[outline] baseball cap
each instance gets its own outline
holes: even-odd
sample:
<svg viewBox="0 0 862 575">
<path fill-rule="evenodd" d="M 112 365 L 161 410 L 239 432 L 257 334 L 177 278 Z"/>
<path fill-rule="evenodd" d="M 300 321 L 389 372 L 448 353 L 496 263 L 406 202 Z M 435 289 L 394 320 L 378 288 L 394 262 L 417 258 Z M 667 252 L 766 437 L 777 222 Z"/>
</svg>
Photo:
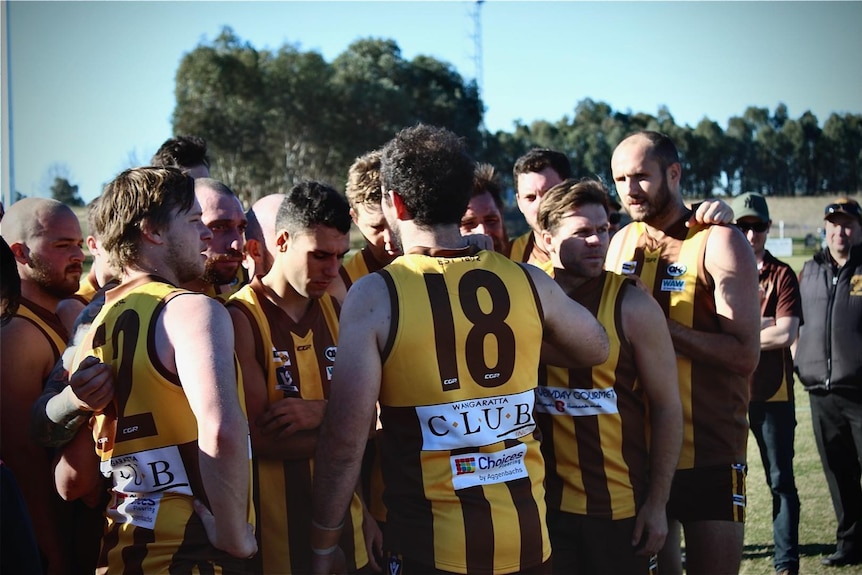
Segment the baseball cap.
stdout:
<svg viewBox="0 0 862 575">
<path fill-rule="evenodd" d="M 829 219 L 830 216 L 836 214 L 845 214 L 855 218 L 862 224 L 862 211 L 859 204 L 856 201 L 849 198 L 840 198 L 833 203 L 826 206 L 824 214 L 824 219 Z"/>
<path fill-rule="evenodd" d="M 734 213 L 734 216 L 737 221 L 745 217 L 755 217 L 764 222 L 770 222 L 769 212 L 766 200 L 760 193 L 749 192 L 737 196 L 733 201 L 731 206 Z"/>
</svg>

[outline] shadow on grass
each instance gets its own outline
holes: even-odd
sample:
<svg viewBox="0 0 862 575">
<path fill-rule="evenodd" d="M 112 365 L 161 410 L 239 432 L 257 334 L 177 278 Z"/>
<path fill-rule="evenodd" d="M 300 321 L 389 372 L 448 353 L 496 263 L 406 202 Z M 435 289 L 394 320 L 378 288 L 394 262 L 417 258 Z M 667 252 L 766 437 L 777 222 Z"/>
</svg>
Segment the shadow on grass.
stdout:
<svg viewBox="0 0 862 575">
<path fill-rule="evenodd" d="M 823 544 L 817 543 L 815 544 L 804 544 L 799 546 L 800 557 L 818 557 L 828 555 L 835 551 L 835 544 Z M 745 545 L 743 549 L 743 558 L 748 560 L 770 558 L 773 556 L 773 545 L 762 545 L 752 544 L 750 545 Z"/>
</svg>

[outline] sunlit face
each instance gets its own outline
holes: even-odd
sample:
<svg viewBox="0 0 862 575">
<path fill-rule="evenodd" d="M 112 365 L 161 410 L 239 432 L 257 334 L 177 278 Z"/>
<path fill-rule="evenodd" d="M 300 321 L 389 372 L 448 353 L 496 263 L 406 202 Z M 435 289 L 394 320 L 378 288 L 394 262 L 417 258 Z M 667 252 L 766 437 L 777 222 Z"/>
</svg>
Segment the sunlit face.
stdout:
<svg viewBox="0 0 862 575">
<path fill-rule="evenodd" d="M 202 220 L 202 211 L 199 203 L 196 199 L 193 205 L 188 212 L 173 210 L 172 219 L 163 233 L 167 250 L 167 264 L 180 284 L 190 282 L 200 278 L 204 271 L 207 258 L 208 245 L 213 237 L 212 233 Z"/>
<path fill-rule="evenodd" d="M 278 258 L 285 258 L 284 263 L 281 267 L 286 275 L 286 279 L 293 289 L 301 296 L 314 299 L 322 297 L 327 291 L 330 285 L 338 276 L 343 259 L 350 247 L 349 233 L 343 233 L 332 227 L 318 225 L 308 230 L 289 236 L 284 232 L 280 239 L 280 250 Z"/>
<path fill-rule="evenodd" d="M 379 204 L 375 205 L 360 203 L 350 210 L 353 221 L 365 239 L 368 248 L 375 259 L 382 264 L 389 264 L 396 254 L 391 253 L 392 247 L 389 243 L 389 235 L 386 220 Z"/>
<path fill-rule="evenodd" d="M 388 245 L 390 245 L 392 250 L 403 254 L 403 246 L 401 240 L 400 228 L 392 198 L 389 192 L 384 191 L 381 203 L 381 210 L 384 216 L 387 226 L 387 231 L 386 233 Z"/>
<path fill-rule="evenodd" d="M 209 188 L 198 185 L 195 188 L 195 194 L 202 209 L 202 220 L 212 233 L 213 237 L 207 250 L 207 261 L 203 277 L 206 282 L 215 285 L 230 284 L 236 277 L 243 258 L 244 233 L 247 224 L 247 220 L 239 199 L 232 195 L 219 193 Z"/>
<path fill-rule="evenodd" d="M 836 259 L 849 257 L 850 248 L 856 245 L 862 243 L 862 227 L 858 219 L 846 214 L 832 214 L 825 220 L 826 244 L 832 255 Z"/>
<path fill-rule="evenodd" d="M 770 227 L 770 222 L 765 222 L 754 216 L 748 216 L 738 219 L 736 224 L 746 237 L 755 254 L 758 259 L 762 257 L 765 251 L 765 245 Z"/>
<path fill-rule="evenodd" d="M 559 225 L 552 235 L 547 230 L 542 233 L 543 240 L 555 267 L 567 269 L 575 276 L 589 278 L 596 277 L 602 273 L 609 242 L 609 223 L 604 207 L 598 204 L 588 204 L 573 209 L 562 218 Z"/>
<path fill-rule="evenodd" d="M 663 172 L 658 161 L 648 157 L 649 143 L 645 138 L 633 137 L 620 144 L 613 154 L 611 166 L 619 198 L 633 220 L 649 223 L 664 214 L 669 208 L 672 199 L 668 174 L 676 174 L 676 163 Z"/>
<path fill-rule="evenodd" d="M 546 191 L 563 181 L 553 168 L 548 167 L 539 172 L 531 172 L 519 174 L 517 178 L 517 192 L 516 196 L 517 204 L 531 229 L 537 232 L 541 231 L 537 223 L 537 214 L 540 200 Z"/>
<path fill-rule="evenodd" d="M 44 232 L 39 236 L 30 238 L 27 242 L 27 249 L 29 262 L 27 266 L 18 266 L 23 279 L 33 281 L 42 291 L 56 298 L 65 298 L 75 293 L 79 286 L 84 258 L 82 233 L 77 217 L 70 211 L 61 211 L 45 218 L 42 223 Z"/>
<path fill-rule="evenodd" d="M 460 228 L 462 235 L 477 234 L 484 234 L 491 237 L 495 251 L 499 253 L 507 253 L 508 247 L 508 237 L 505 230 L 504 221 L 499 209 L 491 194 L 487 192 L 471 197 L 467 209 L 461 219 Z"/>
</svg>

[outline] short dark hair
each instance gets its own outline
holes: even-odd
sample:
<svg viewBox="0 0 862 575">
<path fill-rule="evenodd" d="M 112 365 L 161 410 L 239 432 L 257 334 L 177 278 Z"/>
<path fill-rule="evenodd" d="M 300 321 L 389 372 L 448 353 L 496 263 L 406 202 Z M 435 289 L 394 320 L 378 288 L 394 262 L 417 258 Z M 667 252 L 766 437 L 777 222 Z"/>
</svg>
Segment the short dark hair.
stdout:
<svg viewBox="0 0 862 575">
<path fill-rule="evenodd" d="M 565 215 L 572 209 L 591 204 L 600 205 L 608 212 L 608 193 L 601 181 L 590 178 L 583 178 L 579 180 L 570 178 L 550 188 L 543 196 L 538 209 L 537 221 L 541 229 L 554 233 Z"/>
<path fill-rule="evenodd" d="M 451 224 L 459 225 L 470 199 L 473 183 L 474 163 L 468 154 L 462 139 L 451 131 L 441 127 L 420 124 L 402 130 L 383 147 L 381 165 L 381 181 L 383 192 L 397 191 L 416 224 L 420 226 Z"/>
<path fill-rule="evenodd" d="M 285 230 L 291 235 L 303 232 L 319 225 L 333 228 L 342 233 L 349 233 L 352 222 L 349 205 L 346 198 L 329 185 L 315 181 L 303 181 L 292 188 L 281 203 L 276 216 L 275 225 L 277 231 Z"/>
<path fill-rule="evenodd" d="M 152 166 L 163 167 L 189 168 L 200 165 L 210 167 L 210 160 L 207 153 L 207 144 L 204 138 L 192 135 L 181 135 L 166 140 L 156 152 L 151 161 Z"/>
<path fill-rule="evenodd" d="M 517 192 L 517 183 L 519 174 L 532 173 L 538 173 L 549 167 L 554 170 L 561 179 L 564 180 L 571 178 L 573 174 L 570 162 L 567 156 L 560 152 L 554 150 L 542 148 L 533 148 L 516 160 L 513 170 L 513 176 L 516 194 Z"/>
<path fill-rule="evenodd" d="M 649 130 L 644 130 L 633 133 L 624 140 L 636 136 L 642 136 L 650 142 L 650 146 L 648 154 L 648 158 L 657 161 L 662 172 L 672 165 L 680 162 L 678 150 L 674 143 L 668 135 L 660 132 Z"/>
</svg>

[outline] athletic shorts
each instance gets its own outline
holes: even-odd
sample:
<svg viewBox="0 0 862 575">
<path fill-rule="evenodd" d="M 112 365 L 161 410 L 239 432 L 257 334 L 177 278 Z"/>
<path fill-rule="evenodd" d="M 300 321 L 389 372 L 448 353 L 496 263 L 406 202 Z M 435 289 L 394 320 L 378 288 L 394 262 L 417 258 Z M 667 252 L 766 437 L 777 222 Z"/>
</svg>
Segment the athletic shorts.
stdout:
<svg viewBox="0 0 862 575">
<path fill-rule="evenodd" d="M 713 520 L 745 523 L 746 494 L 745 483 L 748 467 L 744 464 L 725 465 L 676 470 L 667 507 L 668 518 L 683 522 Z"/>
<path fill-rule="evenodd" d="M 383 565 L 381 565 L 383 571 L 383 575 L 458 575 L 452 572 L 437 569 L 433 566 L 412 560 L 399 554 L 394 554 L 386 551 Z M 518 571 L 516 572 L 521 575 L 551 575 L 551 558 L 540 565 Z"/>
</svg>

